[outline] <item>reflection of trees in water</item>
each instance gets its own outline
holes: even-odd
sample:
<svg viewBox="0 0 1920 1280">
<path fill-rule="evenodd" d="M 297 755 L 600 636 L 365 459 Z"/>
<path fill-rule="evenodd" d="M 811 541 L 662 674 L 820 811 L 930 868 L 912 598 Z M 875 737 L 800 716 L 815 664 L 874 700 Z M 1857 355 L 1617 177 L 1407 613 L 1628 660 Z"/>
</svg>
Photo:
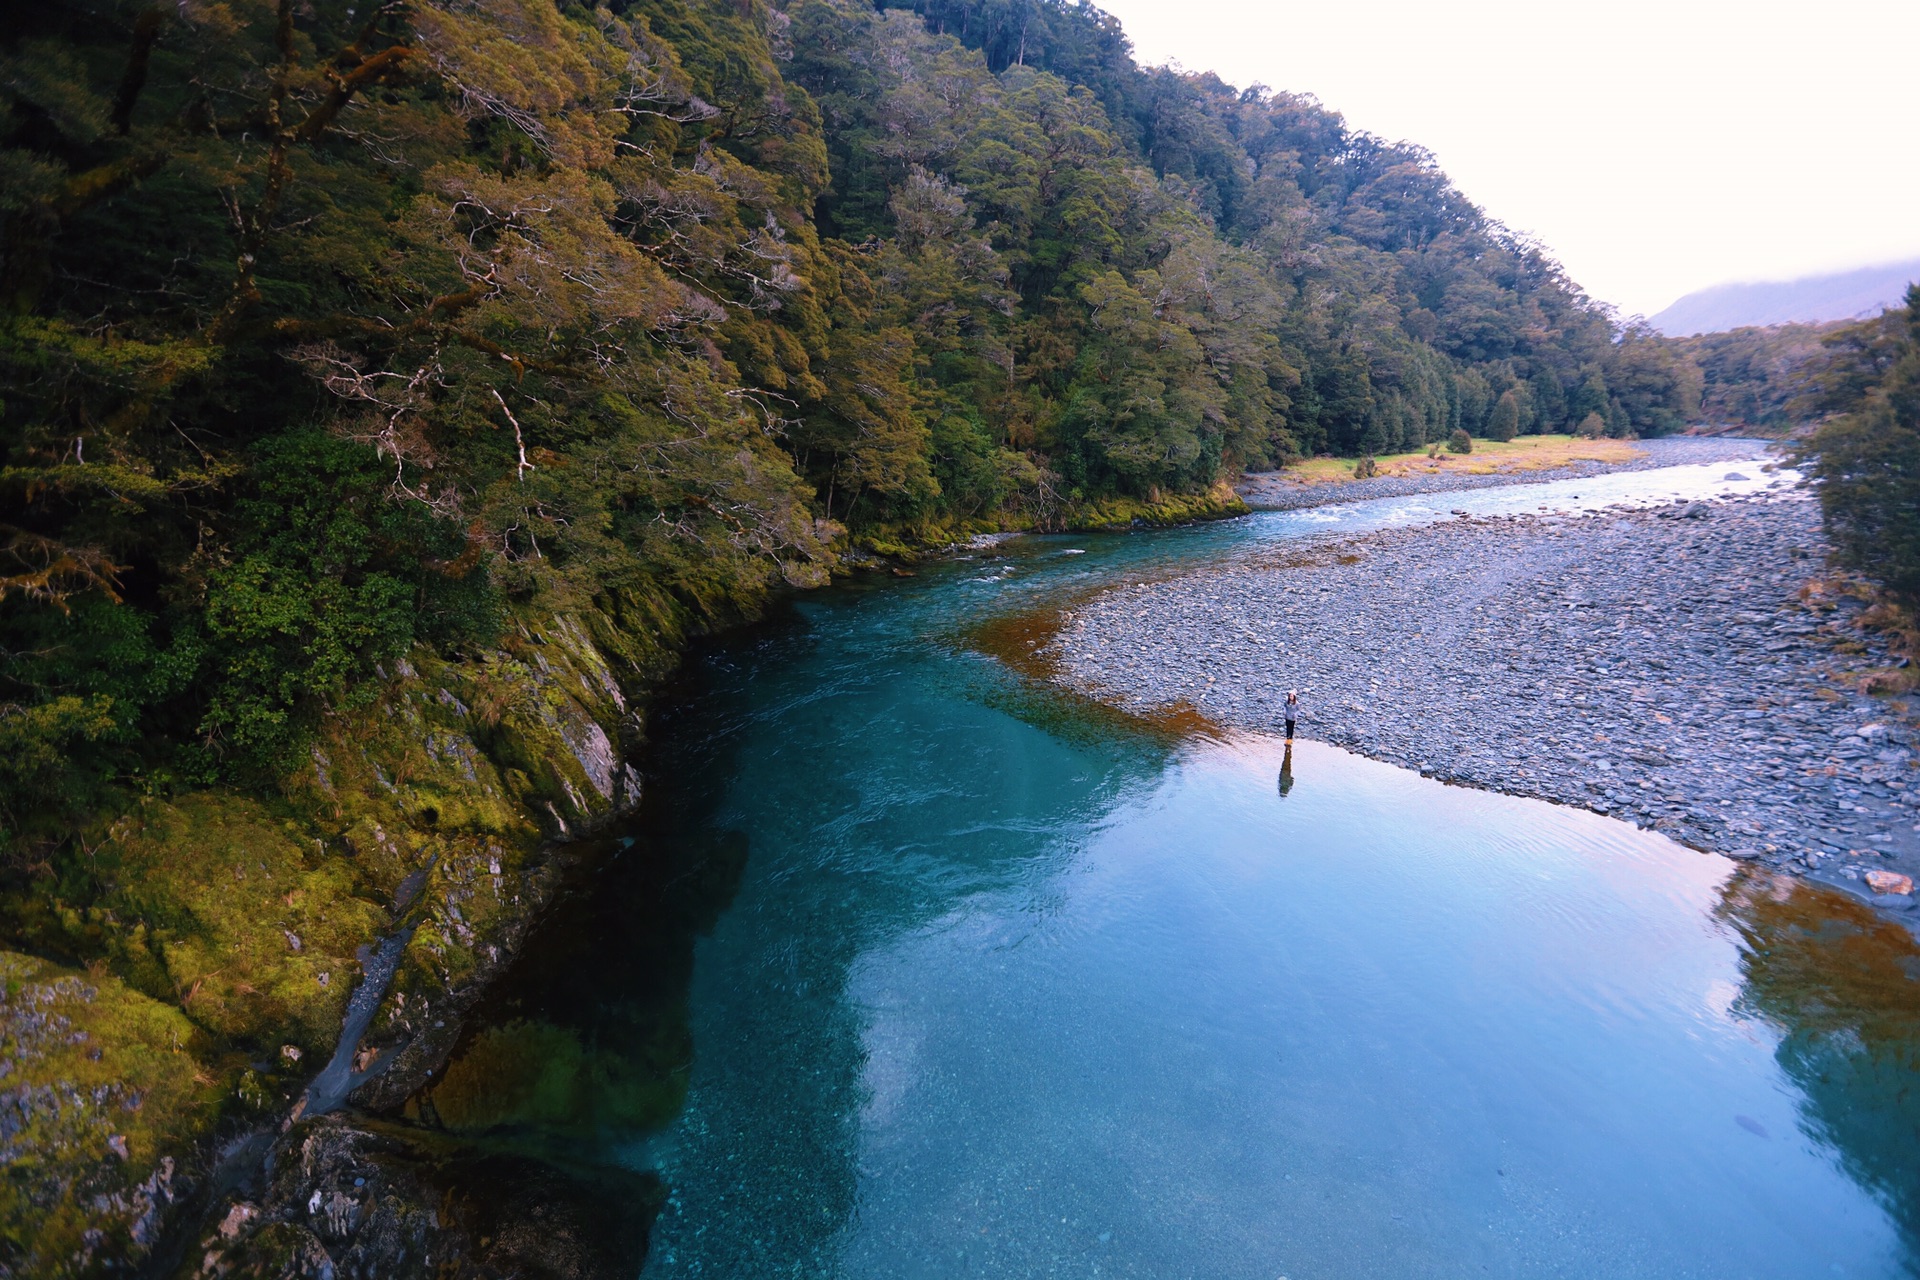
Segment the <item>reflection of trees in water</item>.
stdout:
<svg viewBox="0 0 1920 1280">
<path fill-rule="evenodd" d="M 1765 873 L 1742 873 L 1730 881 L 1716 914 L 1739 931 L 1746 943 L 1742 960 L 1745 982 L 1737 1010 L 1771 1023 L 1783 1036 L 1775 1057 L 1803 1094 L 1802 1123 L 1807 1133 L 1836 1152 L 1845 1171 L 1885 1205 L 1907 1244 L 1910 1268 L 1920 1262 L 1920 948 L 1908 930 L 1840 892 Z"/>
</svg>

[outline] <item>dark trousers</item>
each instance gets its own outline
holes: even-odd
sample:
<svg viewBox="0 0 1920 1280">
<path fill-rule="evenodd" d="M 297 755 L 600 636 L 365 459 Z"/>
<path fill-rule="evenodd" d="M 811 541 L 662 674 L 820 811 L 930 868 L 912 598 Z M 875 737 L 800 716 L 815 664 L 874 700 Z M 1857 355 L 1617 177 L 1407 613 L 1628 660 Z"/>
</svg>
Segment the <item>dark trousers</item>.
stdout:
<svg viewBox="0 0 1920 1280">
<path fill-rule="evenodd" d="M 1290 718 L 1285 721 L 1285 733 L 1287 738 L 1293 738 L 1295 729 L 1295 721 Z"/>
</svg>

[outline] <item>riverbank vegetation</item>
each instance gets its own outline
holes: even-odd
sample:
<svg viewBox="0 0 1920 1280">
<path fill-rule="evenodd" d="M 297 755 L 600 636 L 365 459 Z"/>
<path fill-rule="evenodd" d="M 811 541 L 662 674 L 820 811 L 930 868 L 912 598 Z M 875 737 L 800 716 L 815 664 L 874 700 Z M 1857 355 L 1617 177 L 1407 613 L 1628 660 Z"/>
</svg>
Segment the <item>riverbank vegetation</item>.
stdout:
<svg viewBox="0 0 1920 1280">
<path fill-rule="evenodd" d="M 1886 626 L 1902 635 L 1910 658 L 1920 635 L 1920 438 L 1920 283 L 1908 289 L 1905 306 L 1839 330 L 1824 339 L 1825 355 L 1815 368 L 1806 400 L 1814 411 L 1828 415 L 1800 447 L 1801 464 L 1817 484 L 1828 533 L 1839 563 L 1879 584 L 1887 596 L 1881 610 Z"/>
<path fill-rule="evenodd" d="M 1699 378 L 1670 342 L 1616 326 L 1536 248 L 1483 217 L 1419 149 L 1358 134 L 1311 100 L 1135 64 L 1113 22 L 1087 7 L 1039 4 L 1014 31 L 987 5 L 929 5 L 919 14 L 814 0 L 779 9 L 652 5 L 587 12 L 523 0 L 378 9 L 258 4 L 172 11 L 106 1 L 18 12 L 7 20 L 7 183 L 4 628 L 9 768 L 0 805 L 9 840 L 58 831 L 117 786 L 263 785 L 286 773 L 326 711 L 354 706 L 376 671 L 420 643 L 453 653 L 490 644 L 518 604 L 640 597 L 699 622 L 783 582 L 819 582 L 844 531 L 894 544 L 1207 494 L 1232 469 L 1316 453 L 1395 454 L 1465 431 L 1503 436 L 1562 429 L 1597 413 L 1616 435 L 1670 430 L 1694 411 Z"/>
</svg>

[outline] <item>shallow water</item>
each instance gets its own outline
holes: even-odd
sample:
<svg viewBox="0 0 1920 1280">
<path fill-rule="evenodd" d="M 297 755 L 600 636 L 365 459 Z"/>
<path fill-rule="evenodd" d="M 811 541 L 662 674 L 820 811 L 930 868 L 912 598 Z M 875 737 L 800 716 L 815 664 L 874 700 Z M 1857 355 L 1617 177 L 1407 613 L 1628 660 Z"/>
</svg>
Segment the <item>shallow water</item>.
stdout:
<svg viewBox="0 0 1920 1280">
<path fill-rule="evenodd" d="M 655 721 L 654 802 L 620 857 L 549 924 L 479 1038 L 522 1072 L 465 1113 L 467 1130 L 575 1163 L 652 1171 L 664 1189 L 645 1276 L 902 1276 L 1898 1276 L 1920 1271 L 1920 955 L 1907 932 L 1828 891 L 1737 874 L 1733 864 L 1589 813 L 1439 784 L 1316 742 L 1185 732 L 1105 713 L 1033 683 L 965 642 L 985 620 L 1084 589 L 1303 534 L 1433 519 L 1763 488 L 1776 478 L 1727 464 L 1360 504 L 1142 536 L 1022 539 L 907 581 L 807 596 L 787 621 L 710 655 Z"/>
</svg>

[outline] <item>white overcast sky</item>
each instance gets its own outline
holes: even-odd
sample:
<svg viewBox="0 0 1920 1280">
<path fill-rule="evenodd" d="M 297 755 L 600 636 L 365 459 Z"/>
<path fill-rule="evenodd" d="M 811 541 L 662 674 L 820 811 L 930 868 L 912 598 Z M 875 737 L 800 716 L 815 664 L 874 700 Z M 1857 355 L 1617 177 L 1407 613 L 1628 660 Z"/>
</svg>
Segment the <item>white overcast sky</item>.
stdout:
<svg viewBox="0 0 1920 1280">
<path fill-rule="evenodd" d="M 1427 146 L 1460 188 L 1494 217 L 1541 240 L 1591 294 L 1630 313 L 1652 314 L 1692 289 L 1733 280 L 1772 280 L 1920 256 L 1920 0 L 1220 0 L 1095 0 L 1122 21 L 1143 64 L 1175 61 L 1190 70 L 1213 70 L 1232 83 L 1311 93 L 1358 129 Z"/>
</svg>

